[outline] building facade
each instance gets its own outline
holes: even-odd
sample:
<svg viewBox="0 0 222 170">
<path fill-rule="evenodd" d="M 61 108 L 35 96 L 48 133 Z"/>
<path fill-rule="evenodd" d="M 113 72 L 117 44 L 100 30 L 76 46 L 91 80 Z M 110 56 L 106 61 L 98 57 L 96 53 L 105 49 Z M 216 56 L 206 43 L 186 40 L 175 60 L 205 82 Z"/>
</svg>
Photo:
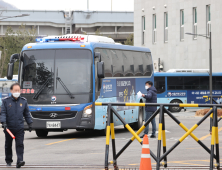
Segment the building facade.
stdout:
<svg viewBox="0 0 222 170">
<path fill-rule="evenodd" d="M 21 24 L 25 25 L 27 29 L 30 28 L 35 27 L 37 36 L 63 35 L 72 33 L 83 34 L 88 34 L 92 35 L 97 33 L 104 36 L 108 36 L 112 38 L 116 41 L 122 42 L 125 41 L 130 34 L 133 34 L 133 12 L 126 12 L 104 11 L 88 11 L 90 10 L 82 11 L 53 11 L 31 10 L 0 10 L 0 35 L 4 36 L 8 26 L 11 26 L 13 30 L 17 30 Z M 19 17 L 15 17 L 23 14 L 27 14 L 30 16 Z M 12 18 L 6 18 L 10 16 Z"/>
<path fill-rule="evenodd" d="M 222 0 L 134 0 L 134 45 L 137 46 L 147 47 L 151 49 L 152 54 L 154 61 L 154 68 L 158 70 L 156 66 L 159 58 L 163 66 L 163 70 L 166 71 L 170 69 L 209 69 L 209 33 L 212 32 L 212 56 L 213 72 L 222 72 L 222 42 L 221 44 L 222 36 L 222 9 L 221 11 L 222 4 Z M 202 34 L 207 35 L 207 37 L 198 36 L 185 34 L 185 33 Z"/>
</svg>

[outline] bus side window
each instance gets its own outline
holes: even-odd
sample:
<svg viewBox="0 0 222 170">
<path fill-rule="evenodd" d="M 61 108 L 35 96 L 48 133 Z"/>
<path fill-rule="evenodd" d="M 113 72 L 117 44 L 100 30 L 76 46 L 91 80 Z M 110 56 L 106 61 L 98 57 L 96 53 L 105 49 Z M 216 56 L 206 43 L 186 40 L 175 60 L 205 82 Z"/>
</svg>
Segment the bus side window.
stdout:
<svg viewBox="0 0 222 170">
<path fill-rule="evenodd" d="M 144 68 L 143 75 L 146 76 L 151 76 L 153 68 L 152 60 L 151 55 L 151 53 L 142 53 L 143 67 Z"/>
<path fill-rule="evenodd" d="M 183 77 L 167 77 L 167 89 L 170 90 L 184 90 L 184 88 L 183 83 L 184 85 L 183 81 Z"/>
<path fill-rule="evenodd" d="M 220 76 L 217 76 L 213 77 L 213 90 L 222 90 L 222 77 Z"/>
<path fill-rule="evenodd" d="M 124 62 L 123 61 L 124 67 L 124 76 L 127 77 L 133 77 L 134 75 L 134 69 L 133 56 L 131 52 L 129 51 L 122 51 L 123 60 Z"/>
<path fill-rule="evenodd" d="M 137 76 L 143 76 L 144 70 L 145 68 L 143 66 L 142 56 L 142 52 L 132 52 L 133 54 L 134 68 L 134 75 Z"/>
<path fill-rule="evenodd" d="M 157 94 L 161 94 L 161 93 L 165 92 L 165 77 L 155 77 L 154 80 L 154 85 L 157 90 Z"/>
<path fill-rule="evenodd" d="M 208 90 L 209 88 L 209 77 L 202 77 L 201 75 L 200 80 L 200 90 Z"/>
<path fill-rule="evenodd" d="M 119 50 L 107 50 L 109 55 L 111 56 L 112 60 L 112 68 L 111 66 L 112 72 L 112 76 L 115 77 L 123 77 L 124 70 L 123 61 L 122 52 Z"/>
<path fill-rule="evenodd" d="M 200 89 L 199 78 L 200 77 L 184 77 L 184 89 L 187 90 L 199 90 Z"/>
</svg>

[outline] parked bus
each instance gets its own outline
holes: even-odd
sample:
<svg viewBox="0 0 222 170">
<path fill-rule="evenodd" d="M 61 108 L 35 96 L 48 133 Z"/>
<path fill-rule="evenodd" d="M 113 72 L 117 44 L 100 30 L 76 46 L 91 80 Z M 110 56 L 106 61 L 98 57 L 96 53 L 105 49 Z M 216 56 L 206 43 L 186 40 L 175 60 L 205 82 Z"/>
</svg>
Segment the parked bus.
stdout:
<svg viewBox="0 0 222 170">
<path fill-rule="evenodd" d="M 0 78 L 0 107 L 2 104 L 2 99 L 11 95 L 10 90 L 10 86 L 14 83 L 18 81 L 15 77 L 14 79 L 14 75 L 12 80 L 8 80 L 5 78 Z M 1 112 L 1 108 L 0 110 Z"/>
<path fill-rule="evenodd" d="M 165 72 L 158 72 L 154 73 L 154 84 L 157 90 L 158 96 L 157 94 L 158 100 L 157 98 L 158 103 L 196 103 L 200 104 L 209 103 L 209 99 L 205 98 L 203 98 L 203 96 L 210 95 L 209 86 L 209 74 L 207 73 L 199 73 L 177 72 L 171 73 Z M 221 97 L 222 91 L 222 73 L 213 73 L 213 95 L 220 95 Z M 169 107 L 168 109 L 172 112 L 180 112 L 182 108 L 178 107 Z M 186 109 L 188 108 L 183 108 Z"/>
<path fill-rule="evenodd" d="M 106 127 L 107 106 L 95 106 L 94 102 L 144 102 L 141 98 L 137 99 L 136 94 L 139 91 L 145 93 L 145 82 L 149 80 L 154 81 L 152 59 L 150 50 L 147 48 L 136 47 L 117 44 L 110 38 L 99 36 L 70 34 L 65 36 L 47 37 L 41 39 L 37 39 L 38 43 L 31 43 L 24 46 L 20 54 L 16 54 L 12 55 L 8 68 L 8 73 L 7 77 L 10 78 L 13 73 L 13 66 L 15 59 L 19 60 L 19 66 L 18 81 L 22 87 L 22 96 L 27 98 L 33 122 L 33 127 L 36 131 L 37 136 L 42 137 L 47 136 L 49 131 L 63 131 L 69 129 L 83 130 L 88 129 L 100 130 L 102 133 Z M 120 115 L 132 126 L 137 129 L 143 124 L 143 112 L 145 110 L 141 107 L 115 107 Z M 114 121 L 115 125 L 121 125 L 121 122 L 115 116 Z"/>
</svg>

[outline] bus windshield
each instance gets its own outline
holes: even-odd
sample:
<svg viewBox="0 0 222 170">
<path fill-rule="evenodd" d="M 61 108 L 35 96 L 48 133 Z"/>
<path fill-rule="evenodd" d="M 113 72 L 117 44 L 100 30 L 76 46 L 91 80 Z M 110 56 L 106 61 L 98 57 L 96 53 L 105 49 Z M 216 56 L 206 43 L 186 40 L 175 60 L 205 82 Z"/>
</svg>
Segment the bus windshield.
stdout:
<svg viewBox="0 0 222 170">
<path fill-rule="evenodd" d="M 89 50 L 69 49 L 59 50 L 41 50 L 25 51 L 23 55 L 23 61 L 21 81 L 22 85 L 22 93 L 30 94 L 37 93 L 41 91 L 41 94 L 63 94 L 67 95 L 67 89 L 71 94 L 90 93 L 92 92 L 92 54 Z"/>
</svg>

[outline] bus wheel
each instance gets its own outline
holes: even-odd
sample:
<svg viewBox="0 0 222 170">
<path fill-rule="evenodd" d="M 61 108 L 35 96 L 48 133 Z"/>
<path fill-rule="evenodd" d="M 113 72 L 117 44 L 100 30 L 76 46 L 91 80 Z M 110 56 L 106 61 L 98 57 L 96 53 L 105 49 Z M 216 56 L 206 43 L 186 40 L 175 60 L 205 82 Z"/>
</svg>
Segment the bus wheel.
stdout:
<svg viewBox="0 0 222 170">
<path fill-rule="evenodd" d="M 36 130 L 36 135 L 39 137 L 47 137 L 48 133 L 48 131 L 40 129 L 36 129 L 35 132 Z"/>
<path fill-rule="evenodd" d="M 170 106 L 169 109 L 169 111 L 174 112 L 179 112 L 183 109 L 180 107 Z M 169 103 L 175 104 L 179 104 L 182 103 L 180 100 L 176 99 L 177 100 L 173 100 Z"/>
<path fill-rule="evenodd" d="M 143 124 L 143 107 L 139 107 L 138 114 L 138 121 L 134 123 L 133 128 L 135 130 L 137 130 L 141 128 Z"/>
</svg>

